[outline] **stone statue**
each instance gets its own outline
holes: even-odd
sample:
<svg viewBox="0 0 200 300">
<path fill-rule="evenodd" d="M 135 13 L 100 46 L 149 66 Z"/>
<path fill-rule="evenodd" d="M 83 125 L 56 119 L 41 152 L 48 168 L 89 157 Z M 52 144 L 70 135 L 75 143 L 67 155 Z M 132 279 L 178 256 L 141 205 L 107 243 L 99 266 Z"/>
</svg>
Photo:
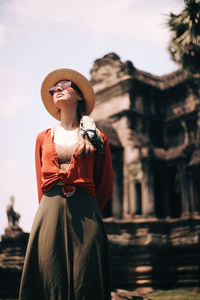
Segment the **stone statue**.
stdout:
<svg viewBox="0 0 200 300">
<path fill-rule="evenodd" d="M 8 219 L 8 227 L 14 228 L 18 228 L 19 226 L 19 222 L 20 214 L 14 211 L 14 207 L 13 209 L 14 203 L 14 196 L 10 196 L 10 202 L 7 206 L 6 210 Z"/>
</svg>

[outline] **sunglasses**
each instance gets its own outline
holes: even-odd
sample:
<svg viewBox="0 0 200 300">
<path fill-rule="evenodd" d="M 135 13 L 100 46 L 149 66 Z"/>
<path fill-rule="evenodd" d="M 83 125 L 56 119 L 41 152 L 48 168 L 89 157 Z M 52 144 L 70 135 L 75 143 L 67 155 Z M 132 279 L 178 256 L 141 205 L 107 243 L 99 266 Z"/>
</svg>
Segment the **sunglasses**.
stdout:
<svg viewBox="0 0 200 300">
<path fill-rule="evenodd" d="M 63 92 L 62 91 L 67 89 L 70 87 L 71 87 L 78 92 L 81 93 L 79 89 L 74 83 L 70 81 L 66 81 L 66 82 L 61 83 L 63 84 L 53 86 L 53 87 L 48 90 L 51 95 L 53 96 L 54 93 L 59 91 Z"/>
</svg>

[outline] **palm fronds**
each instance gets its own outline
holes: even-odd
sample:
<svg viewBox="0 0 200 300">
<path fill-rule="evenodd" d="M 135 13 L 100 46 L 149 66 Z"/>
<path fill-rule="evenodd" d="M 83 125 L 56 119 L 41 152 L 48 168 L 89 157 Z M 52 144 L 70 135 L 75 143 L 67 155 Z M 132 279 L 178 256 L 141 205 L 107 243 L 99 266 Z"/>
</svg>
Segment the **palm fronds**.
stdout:
<svg viewBox="0 0 200 300">
<path fill-rule="evenodd" d="M 171 38 L 168 49 L 171 56 L 172 60 L 179 64 L 179 66 L 190 71 L 192 73 L 200 73 L 200 0 L 185 0 L 185 7 L 181 13 L 176 15 L 177 14 L 170 13 L 168 23 L 171 33 Z"/>
</svg>

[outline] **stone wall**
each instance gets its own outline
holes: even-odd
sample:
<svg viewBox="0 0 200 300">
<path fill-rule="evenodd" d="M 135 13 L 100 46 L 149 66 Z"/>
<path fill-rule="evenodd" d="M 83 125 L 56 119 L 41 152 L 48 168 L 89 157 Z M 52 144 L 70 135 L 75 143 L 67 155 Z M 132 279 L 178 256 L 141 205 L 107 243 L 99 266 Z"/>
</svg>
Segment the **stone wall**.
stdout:
<svg viewBox="0 0 200 300">
<path fill-rule="evenodd" d="M 161 220 L 156 219 L 114 220 L 105 220 L 105 224 L 108 232 L 109 239 L 109 243 L 112 289 L 120 288 L 122 289 L 133 290 L 146 287 L 150 287 L 154 289 L 172 289 L 172 288 L 200 286 L 200 217 L 193 218 Z"/>
<path fill-rule="evenodd" d="M 11 236 L 3 235 L 0 244 L 0 297 L 6 298 L 11 297 L 18 297 L 19 288 L 24 259 L 29 233 L 20 232 L 15 236 Z"/>
</svg>

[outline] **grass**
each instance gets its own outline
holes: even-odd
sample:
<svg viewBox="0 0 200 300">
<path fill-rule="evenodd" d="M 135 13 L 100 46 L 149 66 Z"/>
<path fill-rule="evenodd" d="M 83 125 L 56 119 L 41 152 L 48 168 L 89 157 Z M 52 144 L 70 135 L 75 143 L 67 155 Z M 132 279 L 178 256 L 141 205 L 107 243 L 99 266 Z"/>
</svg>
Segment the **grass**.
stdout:
<svg viewBox="0 0 200 300">
<path fill-rule="evenodd" d="M 147 295 L 151 300 L 200 300 L 200 290 L 198 289 L 188 289 L 180 288 L 182 289 L 169 290 L 163 291 L 165 290 L 158 290 L 151 293 Z"/>
<path fill-rule="evenodd" d="M 158 290 L 146 295 L 150 300 L 200 300 L 200 289 L 194 288 L 196 289 L 187 289 L 181 288 L 183 289 L 165 290 Z M 17 300 L 17 298 L 0 298 L 0 300 Z"/>
</svg>

